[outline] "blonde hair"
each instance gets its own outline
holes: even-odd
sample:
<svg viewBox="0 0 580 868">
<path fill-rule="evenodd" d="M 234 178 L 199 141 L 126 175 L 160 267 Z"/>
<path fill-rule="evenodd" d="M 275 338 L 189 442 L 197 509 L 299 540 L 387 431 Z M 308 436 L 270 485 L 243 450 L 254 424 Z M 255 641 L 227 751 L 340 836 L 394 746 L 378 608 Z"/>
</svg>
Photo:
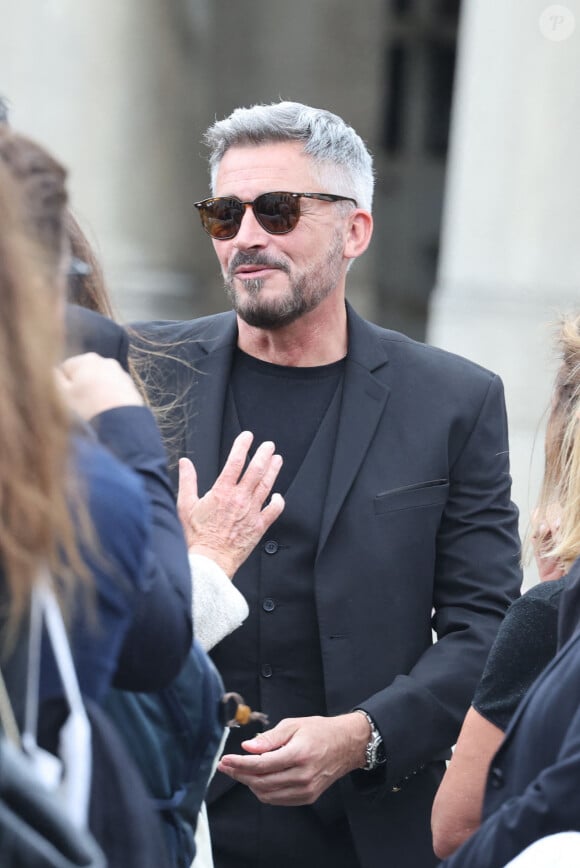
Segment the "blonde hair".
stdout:
<svg viewBox="0 0 580 868">
<path fill-rule="evenodd" d="M 545 467 L 536 516 L 537 525 L 544 521 L 550 508 L 557 503 L 559 510 L 560 527 L 553 540 L 544 551 L 544 555 L 559 558 L 566 572 L 580 554 L 580 315 L 565 316 L 561 321 L 557 342 L 562 360 L 556 376 L 550 413 L 547 424 L 545 446 Z"/>
<path fill-rule="evenodd" d="M 69 467 L 70 419 L 57 391 L 53 369 L 61 358 L 62 340 L 58 323 L 59 283 L 63 237 L 63 220 L 66 198 L 64 169 L 37 145 L 3 128 L 0 133 L 0 408 L 0 560 L 8 593 L 9 623 L 18 622 L 26 608 L 39 566 L 44 561 L 58 578 L 63 598 L 86 571 L 79 552 L 75 522 L 71 512 L 76 500 Z"/>
</svg>

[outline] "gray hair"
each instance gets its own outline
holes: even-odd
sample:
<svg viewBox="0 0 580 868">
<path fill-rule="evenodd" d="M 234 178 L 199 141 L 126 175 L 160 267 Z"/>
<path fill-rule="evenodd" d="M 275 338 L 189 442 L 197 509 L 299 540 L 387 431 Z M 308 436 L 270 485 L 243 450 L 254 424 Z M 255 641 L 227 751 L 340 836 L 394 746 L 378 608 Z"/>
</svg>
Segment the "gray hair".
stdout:
<svg viewBox="0 0 580 868">
<path fill-rule="evenodd" d="M 267 143 L 296 141 L 303 142 L 304 153 L 310 156 L 315 164 L 320 181 L 333 186 L 333 190 L 312 192 L 330 192 L 355 198 L 360 208 L 371 211 L 374 185 L 373 161 L 370 153 L 360 136 L 340 117 L 328 111 L 293 102 L 282 101 L 267 105 L 256 105 L 249 108 L 237 108 L 226 118 L 213 124 L 204 135 L 204 141 L 210 151 L 209 158 L 212 194 L 214 193 L 219 163 L 228 149 L 238 145 L 259 145 Z"/>
</svg>

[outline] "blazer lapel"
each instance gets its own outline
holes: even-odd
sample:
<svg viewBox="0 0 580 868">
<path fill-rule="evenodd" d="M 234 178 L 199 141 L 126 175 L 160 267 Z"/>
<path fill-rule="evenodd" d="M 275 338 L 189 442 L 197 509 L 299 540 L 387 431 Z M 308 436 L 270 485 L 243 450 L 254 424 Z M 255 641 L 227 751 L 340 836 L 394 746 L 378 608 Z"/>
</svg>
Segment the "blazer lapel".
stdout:
<svg viewBox="0 0 580 868">
<path fill-rule="evenodd" d="M 347 303 L 349 339 L 347 362 L 345 372 L 341 408 L 333 462 L 322 520 L 318 552 L 323 548 L 333 525 L 369 447 L 390 394 L 389 388 L 375 377 L 375 372 L 388 363 L 386 348 L 369 325 L 353 311 Z"/>
</svg>

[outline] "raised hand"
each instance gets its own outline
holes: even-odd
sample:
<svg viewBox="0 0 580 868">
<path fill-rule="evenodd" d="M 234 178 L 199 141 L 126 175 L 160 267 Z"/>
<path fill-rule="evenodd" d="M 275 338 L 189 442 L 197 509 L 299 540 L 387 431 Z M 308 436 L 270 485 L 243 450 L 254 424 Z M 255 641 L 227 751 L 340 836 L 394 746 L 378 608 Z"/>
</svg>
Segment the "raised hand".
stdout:
<svg viewBox="0 0 580 868">
<path fill-rule="evenodd" d="M 184 529 L 189 551 L 204 555 L 215 561 L 231 578 L 284 508 L 284 499 L 276 492 L 266 504 L 282 464 L 282 457 L 275 453 L 274 443 L 267 441 L 260 445 L 245 471 L 243 470 L 253 438 L 252 432 L 245 431 L 236 438 L 223 469 L 213 486 L 202 498 L 198 497 L 196 470 L 190 459 L 182 458 L 179 462 L 179 489 L 177 503 L 178 513 Z"/>
</svg>

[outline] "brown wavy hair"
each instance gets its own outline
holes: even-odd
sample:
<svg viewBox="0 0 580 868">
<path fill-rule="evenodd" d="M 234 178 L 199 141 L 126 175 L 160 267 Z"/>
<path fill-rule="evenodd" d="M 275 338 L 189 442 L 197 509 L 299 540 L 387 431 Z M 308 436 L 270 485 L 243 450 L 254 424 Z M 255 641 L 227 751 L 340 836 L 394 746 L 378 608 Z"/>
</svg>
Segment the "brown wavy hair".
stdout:
<svg viewBox="0 0 580 868">
<path fill-rule="evenodd" d="M 101 265 L 93 249 L 74 214 L 69 208 L 66 215 L 66 229 L 72 255 L 87 267 L 86 272 L 76 276 L 74 280 L 69 282 L 68 294 L 70 302 L 89 309 L 111 319 L 116 319 L 111 299 L 107 290 Z"/>
<path fill-rule="evenodd" d="M 64 217 L 67 199 L 65 169 L 33 141 L 0 127 L 0 562 L 7 589 L 9 622 L 17 623 L 25 610 L 39 566 L 45 562 L 58 578 L 62 597 L 87 574 L 78 549 L 78 523 L 72 515 L 78 498 L 69 468 L 70 420 L 56 388 L 54 370 L 62 354 L 62 327 L 59 322 L 58 305 L 62 304 Z"/>
</svg>

